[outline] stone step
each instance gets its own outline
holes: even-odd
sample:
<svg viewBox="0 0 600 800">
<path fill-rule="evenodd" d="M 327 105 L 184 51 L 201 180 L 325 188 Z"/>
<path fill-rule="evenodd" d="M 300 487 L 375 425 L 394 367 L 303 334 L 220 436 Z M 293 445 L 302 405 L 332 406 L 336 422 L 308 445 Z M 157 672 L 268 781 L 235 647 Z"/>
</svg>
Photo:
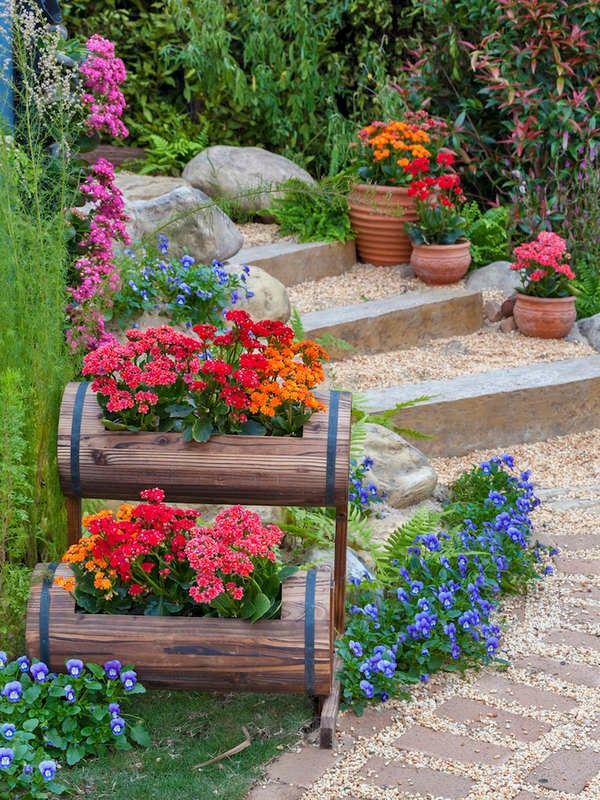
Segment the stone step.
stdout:
<svg viewBox="0 0 600 800">
<path fill-rule="evenodd" d="M 600 426 L 600 355 L 496 370 L 461 376 L 450 380 L 429 381 L 361 392 L 372 411 L 386 411 L 398 404 L 426 395 L 431 399 L 398 411 L 393 420 L 401 428 L 410 428 L 432 436 L 430 440 L 418 440 L 415 445 L 428 456 L 442 457 L 463 455 L 475 449 L 492 448 L 499 452 L 508 449 L 511 445 L 589 430 Z"/>
<path fill-rule="evenodd" d="M 446 288 L 432 288 L 425 292 L 409 292 L 358 304 L 302 314 L 301 319 L 305 335 L 313 340 L 329 335 L 346 341 L 361 352 L 375 352 L 416 346 L 434 338 L 464 335 L 480 329 L 483 323 L 482 310 L 482 297 L 480 292 Z M 354 353 L 326 345 L 331 357 L 342 358 Z"/>
<path fill-rule="evenodd" d="M 260 267 L 286 286 L 290 286 L 331 276 L 341 275 L 356 264 L 356 250 L 354 240 L 343 242 L 313 242 L 307 243 L 279 242 L 272 244 L 242 249 L 227 261 L 228 264 L 246 264 Z"/>
</svg>

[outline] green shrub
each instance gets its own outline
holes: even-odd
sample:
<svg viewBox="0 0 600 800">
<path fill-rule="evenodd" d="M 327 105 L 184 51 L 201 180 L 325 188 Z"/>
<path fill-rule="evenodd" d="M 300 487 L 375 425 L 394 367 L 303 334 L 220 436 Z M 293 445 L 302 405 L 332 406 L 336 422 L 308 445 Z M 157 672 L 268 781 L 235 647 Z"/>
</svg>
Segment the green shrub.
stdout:
<svg viewBox="0 0 600 800">
<path fill-rule="evenodd" d="M 346 198 L 348 187 L 348 179 L 339 176 L 334 178 L 325 178 L 316 187 L 297 179 L 288 180 L 283 186 L 283 197 L 275 197 L 268 211 L 280 226 L 280 235 L 296 235 L 300 242 L 321 241 L 331 242 L 338 241 L 345 241 L 353 237 L 349 219 Z"/>
<path fill-rule="evenodd" d="M 426 682 L 434 670 L 462 670 L 494 658 L 499 645 L 500 628 L 489 616 L 497 608 L 500 591 L 522 591 L 530 579 L 552 568 L 539 566 L 541 545 L 532 546 L 532 526 L 529 514 L 539 502 L 533 493 L 528 473 L 514 474 L 512 457 L 504 454 L 467 471 L 451 487 L 451 500 L 443 513 L 421 511 L 391 535 L 382 553 L 378 555 L 376 576 L 366 574 L 363 580 L 355 580 L 349 602 L 346 632 L 336 645 L 343 662 L 341 676 L 344 705 L 354 707 L 359 714 L 368 700 L 384 701 L 394 695 L 406 696 L 408 685 L 420 681 Z"/>
<path fill-rule="evenodd" d="M 466 236 L 471 243 L 470 251 L 472 259 L 471 268 L 475 269 L 499 260 L 506 260 L 509 255 L 509 242 L 508 237 L 509 215 L 508 209 L 502 206 L 488 209 L 483 215 L 475 201 L 464 204 L 461 210 L 467 221 L 467 231 Z"/>
<path fill-rule="evenodd" d="M 67 0 L 62 4 L 65 23 L 72 33 L 82 38 L 97 30 L 109 30 L 128 71 L 126 94 L 130 110 L 126 119 L 134 145 L 150 134 L 176 139 L 183 133 L 194 140 L 194 130 L 207 130 L 210 144 L 259 145 L 293 159 L 317 175 L 336 174 L 347 162 L 347 145 L 357 127 L 381 113 L 381 98 L 391 96 L 384 88 L 408 45 L 407 35 L 420 27 L 412 0 L 369 0 L 365 2 L 341 0 L 243 0 L 236 4 L 225 4 L 218 0 L 176 0 L 128 3 L 123 0 L 98 0 L 92 6 L 84 0 Z"/>
</svg>

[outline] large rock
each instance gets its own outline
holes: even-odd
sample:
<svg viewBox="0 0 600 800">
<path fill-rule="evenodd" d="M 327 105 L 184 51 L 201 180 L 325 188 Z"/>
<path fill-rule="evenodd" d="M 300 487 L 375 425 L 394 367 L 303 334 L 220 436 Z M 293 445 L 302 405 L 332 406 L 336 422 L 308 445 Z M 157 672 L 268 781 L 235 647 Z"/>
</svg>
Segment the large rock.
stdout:
<svg viewBox="0 0 600 800">
<path fill-rule="evenodd" d="M 367 433 L 363 451 L 373 459 L 373 466 L 368 476 L 377 486 L 379 490 L 385 492 L 387 504 L 392 507 L 399 508 L 415 505 L 431 496 L 436 486 L 437 476 L 427 457 L 402 437 L 385 427 L 368 422 L 365 426 Z"/>
<path fill-rule="evenodd" d="M 120 172 L 115 174 L 115 184 L 123 194 L 126 201 L 150 200 L 165 194 L 183 186 L 189 186 L 188 182 L 184 179 L 180 177 L 156 176 L 142 175 L 134 173 Z"/>
<path fill-rule="evenodd" d="M 252 296 L 247 298 L 242 291 L 236 308 L 244 308 L 254 320 L 271 319 L 286 322 L 291 318 L 291 305 L 286 288 L 281 282 L 259 267 L 250 265 L 246 281 L 246 285 Z M 228 264 L 224 267 L 229 273 L 242 274 L 242 264 Z"/>
<path fill-rule="evenodd" d="M 200 263 L 210 263 L 214 259 L 222 261 L 236 254 L 242 247 L 243 237 L 239 230 L 224 212 L 216 206 L 209 197 L 180 178 L 156 177 L 133 175 L 119 175 L 116 183 L 124 194 L 125 212 L 130 218 L 127 228 L 133 242 L 139 241 L 160 231 L 169 238 L 169 254 L 176 257 L 188 252 Z"/>
<path fill-rule="evenodd" d="M 286 158 L 257 147 L 237 147 L 220 145 L 208 148 L 192 159 L 184 169 L 182 175 L 192 185 L 214 198 L 224 197 L 232 200 L 243 210 L 251 213 L 270 207 L 273 198 L 277 194 L 272 190 L 289 179 L 296 178 L 310 184 L 315 183 L 310 174 Z"/>
<path fill-rule="evenodd" d="M 576 327 L 580 333 L 594 349 L 600 352 L 600 314 L 595 315 L 585 319 L 579 320 L 574 327 Z M 570 333 L 568 339 L 571 335 Z"/>
<path fill-rule="evenodd" d="M 507 296 L 512 294 L 521 284 L 518 272 L 509 269 L 511 261 L 497 261 L 476 270 L 469 274 L 466 280 L 467 289 L 479 291 L 486 289 L 502 291 Z"/>
</svg>

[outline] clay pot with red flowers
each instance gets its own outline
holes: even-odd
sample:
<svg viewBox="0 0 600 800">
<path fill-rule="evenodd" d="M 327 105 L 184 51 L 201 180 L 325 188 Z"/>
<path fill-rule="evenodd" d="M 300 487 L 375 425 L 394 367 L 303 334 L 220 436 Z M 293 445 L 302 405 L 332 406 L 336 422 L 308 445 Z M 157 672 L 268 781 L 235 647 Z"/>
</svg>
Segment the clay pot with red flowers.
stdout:
<svg viewBox="0 0 600 800">
<path fill-rule="evenodd" d="M 455 158 L 449 153 L 439 153 L 437 164 L 447 170 L 442 175 L 424 174 L 413 182 L 409 190 L 415 201 L 417 220 L 404 226 L 413 244 L 410 263 L 418 277 L 426 283 L 432 285 L 443 285 L 455 283 L 465 276 L 471 262 L 470 243 L 466 237 L 465 220 L 460 213 L 460 206 L 464 199 L 458 174 L 449 171 Z"/>
<path fill-rule="evenodd" d="M 527 242 L 516 247 L 513 253 L 515 260 L 510 266 L 511 270 L 519 271 L 522 285 L 517 294 L 513 315 L 518 328 L 525 336 L 544 338 L 562 338 L 566 336 L 576 319 L 575 299 L 572 281 L 577 277 L 567 262 L 566 241 L 556 234 L 548 231 L 541 231 L 533 242 Z"/>
</svg>

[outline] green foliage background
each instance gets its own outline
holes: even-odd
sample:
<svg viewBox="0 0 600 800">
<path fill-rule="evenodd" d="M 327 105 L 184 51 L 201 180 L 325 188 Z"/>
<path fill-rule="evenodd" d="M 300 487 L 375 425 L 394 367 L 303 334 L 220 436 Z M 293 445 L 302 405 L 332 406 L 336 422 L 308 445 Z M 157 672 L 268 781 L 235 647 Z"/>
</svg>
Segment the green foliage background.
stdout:
<svg viewBox="0 0 600 800">
<path fill-rule="evenodd" d="M 129 107 L 126 121 L 131 131 L 131 143 L 149 144 L 152 134 L 172 138 L 183 133 L 190 138 L 206 128 L 210 144 L 258 145 L 290 157 L 318 175 L 337 172 L 344 159 L 344 144 L 361 124 L 382 114 L 387 74 L 393 74 L 411 38 L 420 31 L 413 0 L 241 0 L 168 0 L 164 2 L 125 2 L 121 0 L 69 0 L 62 4 L 64 21 L 71 35 L 83 38 L 97 31 L 108 31 L 129 72 L 125 90 Z"/>
</svg>

